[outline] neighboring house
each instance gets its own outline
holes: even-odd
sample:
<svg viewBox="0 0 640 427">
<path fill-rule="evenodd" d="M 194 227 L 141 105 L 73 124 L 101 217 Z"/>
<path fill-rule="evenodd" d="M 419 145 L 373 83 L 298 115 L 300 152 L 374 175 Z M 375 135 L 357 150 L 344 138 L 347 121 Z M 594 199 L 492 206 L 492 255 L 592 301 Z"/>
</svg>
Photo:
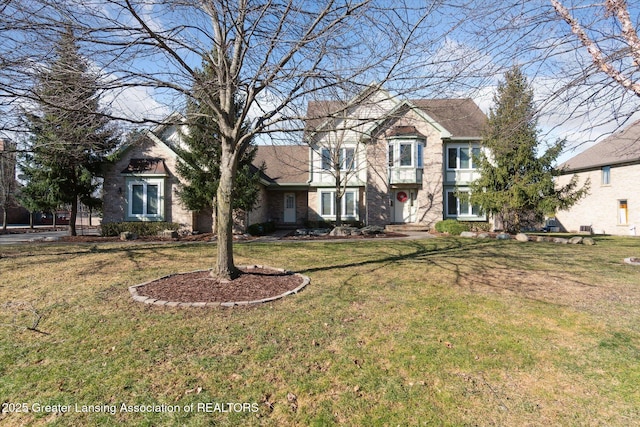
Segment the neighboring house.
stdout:
<svg viewBox="0 0 640 427">
<path fill-rule="evenodd" d="M 558 212 L 556 218 L 562 230 L 573 232 L 589 230 L 598 234 L 603 233 L 617 235 L 640 235 L 640 192 L 637 187 L 640 182 L 640 120 L 621 131 L 612 135 L 559 166 L 564 169 L 563 175 L 557 179 L 560 185 L 567 183 L 575 173 L 579 177 L 580 186 L 590 180 L 590 194 L 567 210 Z"/>
<path fill-rule="evenodd" d="M 401 100 L 372 85 L 355 98 L 344 102 L 322 101 L 309 103 L 304 139 L 299 145 L 281 145 L 259 146 L 254 164 L 266 166 L 262 179 L 260 199 L 255 209 L 241 216 L 243 226 L 272 220 L 278 226 L 297 226 L 335 220 L 338 208 L 344 221 L 371 225 L 416 224 L 429 229 L 442 219 L 451 218 L 467 221 L 486 221 L 486 217 L 476 208 L 465 201 L 464 193 L 470 182 L 477 178 L 477 168 L 473 161 L 480 149 L 482 128 L 487 118 L 471 99 Z M 175 192 L 180 179 L 175 172 L 177 156 L 174 146 L 180 143 L 175 125 L 165 125 L 146 132 L 133 144 L 123 149 L 118 160 L 106 174 L 104 186 L 104 222 L 159 220 L 177 222 L 188 228 L 201 231 L 211 231 L 211 212 L 190 212 L 182 206 Z M 328 160 L 332 154 L 339 156 L 345 193 L 338 207 L 335 202 L 336 180 L 332 162 Z"/>
</svg>

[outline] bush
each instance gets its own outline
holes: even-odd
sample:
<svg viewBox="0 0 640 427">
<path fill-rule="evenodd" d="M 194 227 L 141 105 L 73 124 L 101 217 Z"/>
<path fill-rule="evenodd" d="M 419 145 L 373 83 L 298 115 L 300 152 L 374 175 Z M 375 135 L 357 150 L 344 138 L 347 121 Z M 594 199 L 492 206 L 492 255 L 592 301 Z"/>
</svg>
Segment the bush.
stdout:
<svg viewBox="0 0 640 427">
<path fill-rule="evenodd" d="M 440 221 L 435 224 L 436 231 L 443 233 L 448 233 L 452 235 L 460 235 L 464 231 L 470 231 L 470 227 L 468 222 L 460 222 L 456 220 L 452 219 Z"/>
<path fill-rule="evenodd" d="M 248 233 L 254 236 L 260 236 L 264 235 L 269 234 L 275 231 L 276 229 L 275 223 L 271 221 L 271 222 L 260 223 L 256 223 L 251 225 L 246 229 Z"/>
<path fill-rule="evenodd" d="M 172 230 L 177 231 L 180 227 L 180 225 L 176 223 L 162 222 L 115 222 L 111 223 L 103 223 L 101 226 L 101 236 L 118 236 L 123 232 L 130 232 L 140 236 L 155 236 L 160 232 L 166 230 Z"/>
<path fill-rule="evenodd" d="M 489 222 L 483 221 L 470 221 L 466 222 L 461 222 L 461 224 L 464 224 L 469 227 L 467 231 L 478 232 L 490 232 L 491 230 L 491 225 Z"/>
</svg>

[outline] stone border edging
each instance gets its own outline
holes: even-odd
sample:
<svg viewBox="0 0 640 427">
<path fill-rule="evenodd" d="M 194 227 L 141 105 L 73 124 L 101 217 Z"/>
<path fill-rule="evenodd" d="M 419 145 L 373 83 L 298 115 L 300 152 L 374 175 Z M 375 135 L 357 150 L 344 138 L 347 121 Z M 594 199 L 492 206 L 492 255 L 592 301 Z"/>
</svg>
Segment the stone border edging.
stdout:
<svg viewBox="0 0 640 427">
<path fill-rule="evenodd" d="M 288 270 L 261 265 L 241 265 L 237 268 L 244 268 L 248 270 L 255 269 L 267 269 L 280 272 L 287 273 L 303 278 L 302 284 L 297 287 L 282 294 L 276 296 L 264 298 L 258 300 L 229 302 L 183 302 L 160 300 L 142 295 L 138 294 L 137 288 L 162 279 L 185 273 L 174 273 L 136 285 L 130 286 L 128 289 L 134 301 L 157 306 L 176 307 L 195 307 L 199 308 L 208 307 L 227 307 L 240 306 L 264 303 L 277 300 L 285 297 L 289 295 L 296 294 L 310 283 L 310 278 L 299 273 L 295 273 Z M 186 273 L 193 273 L 211 270 L 196 270 Z"/>
</svg>

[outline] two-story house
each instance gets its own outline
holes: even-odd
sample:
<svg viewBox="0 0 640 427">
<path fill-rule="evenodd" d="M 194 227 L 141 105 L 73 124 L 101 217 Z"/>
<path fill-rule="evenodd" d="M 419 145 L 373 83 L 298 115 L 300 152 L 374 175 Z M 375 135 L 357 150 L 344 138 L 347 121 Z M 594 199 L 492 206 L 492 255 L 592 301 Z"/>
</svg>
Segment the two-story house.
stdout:
<svg viewBox="0 0 640 427">
<path fill-rule="evenodd" d="M 370 86 L 353 99 L 342 101 L 316 101 L 309 104 L 303 141 L 298 144 L 259 146 L 255 165 L 265 165 L 260 199 L 256 208 L 243 216 L 245 225 L 273 220 L 278 226 L 299 226 L 309 222 L 334 221 L 338 212 L 342 220 L 370 225 L 417 224 L 429 229 L 442 219 L 453 218 L 468 221 L 486 221 L 486 217 L 463 196 L 467 185 L 478 176 L 474 159 L 481 147 L 481 135 L 486 117 L 471 99 L 431 99 L 403 100 L 375 86 Z M 121 221 L 158 220 L 181 222 L 185 227 L 207 231 L 211 228 L 210 213 L 188 212 L 180 203 L 175 191 L 181 179 L 175 172 L 176 152 L 171 148 L 177 144 L 175 126 L 160 126 L 147 132 L 130 146 L 124 149 L 117 163 L 112 165 L 105 179 L 105 222 Z M 152 185 L 154 199 L 145 213 L 143 200 L 145 183 Z"/>
<path fill-rule="evenodd" d="M 343 219 L 354 220 L 371 225 L 404 224 L 419 224 L 429 227 L 446 217 L 470 221 L 485 221 L 486 217 L 467 202 L 464 193 L 467 185 L 478 176 L 474 157 L 480 151 L 481 133 L 486 117 L 471 99 L 401 100 L 382 90 L 370 88 L 354 100 L 343 105 L 334 101 L 312 103 L 309 107 L 310 123 L 307 127 L 306 140 L 310 148 L 309 209 L 311 218 L 333 221 L 337 208 L 341 209 Z M 340 207 L 335 206 L 336 172 L 331 159 L 339 161 L 345 192 Z M 313 118 L 320 115 L 329 117 L 321 121 Z M 338 113 L 331 114 L 332 109 Z"/>
</svg>

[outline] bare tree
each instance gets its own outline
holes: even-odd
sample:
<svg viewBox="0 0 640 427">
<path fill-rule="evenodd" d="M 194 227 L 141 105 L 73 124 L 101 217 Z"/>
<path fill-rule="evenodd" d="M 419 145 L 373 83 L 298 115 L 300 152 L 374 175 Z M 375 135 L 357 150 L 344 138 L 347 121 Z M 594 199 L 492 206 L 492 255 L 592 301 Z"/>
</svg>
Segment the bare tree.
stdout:
<svg viewBox="0 0 640 427">
<path fill-rule="evenodd" d="M 622 0 L 606 0 L 603 6 L 605 17 L 618 21 L 609 27 L 609 32 L 605 32 L 607 43 L 598 43 L 589 33 L 594 32 L 601 38 L 603 34 L 598 27 L 588 28 L 579 21 L 560 0 L 550 0 L 558 15 L 569 24 L 573 33 L 580 41 L 592 58 L 595 66 L 618 84 L 640 97 L 640 84 L 637 80 L 637 74 L 640 70 L 640 39 L 636 31 L 636 26 L 631 18 L 626 1 Z M 619 27 L 619 34 L 614 33 Z"/>
<path fill-rule="evenodd" d="M 28 100 L 32 94 L 24 89 L 32 71 L 29 65 L 46 59 L 51 53 L 41 49 L 40 38 L 52 39 L 64 23 L 71 23 L 83 50 L 104 74 L 103 90 L 116 95 L 134 89 L 147 91 L 176 110 L 183 110 L 186 98 L 207 106 L 218 126 L 222 148 L 220 160 L 221 173 L 217 196 L 218 245 L 217 259 L 213 275 L 231 280 L 239 273 L 233 263 L 231 193 L 239 160 L 256 134 L 279 132 L 303 132 L 304 107 L 308 100 L 331 94 L 332 88 L 350 85 L 364 87 L 375 79 L 397 93 L 420 90 L 441 95 L 462 90 L 464 85 L 452 90 L 450 85 L 462 76 L 471 75 L 469 85 L 477 85 L 486 75 L 475 66 L 475 60 L 447 38 L 468 19 L 460 13 L 473 1 L 447 3 L 439 0 L 421 2 L 370 0 L 263 0 L 259 1 L 237 0 L 160 0 L 152 2 L 129 0 L 96 1 L 34 0 L 28 2 L 8 2 L 0 17 L 0 47 L 4 54 L 0 70 L 2 107 L 10 108 L 16 99 Z M 197 70 L 204 60 L 213 72 L 205 77 Z M 209 92 L 192 90 L 194 86 L 210 88 Z M 249 122 L 249 129 L 241 130 Z"/>
</svg>

